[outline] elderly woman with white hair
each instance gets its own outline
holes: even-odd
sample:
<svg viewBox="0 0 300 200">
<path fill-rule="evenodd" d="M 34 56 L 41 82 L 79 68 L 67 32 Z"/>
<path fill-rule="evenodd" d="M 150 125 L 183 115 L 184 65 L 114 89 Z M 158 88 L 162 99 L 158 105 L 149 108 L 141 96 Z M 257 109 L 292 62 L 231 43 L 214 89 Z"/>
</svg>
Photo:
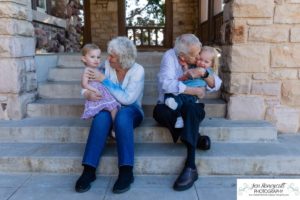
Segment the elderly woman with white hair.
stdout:
<svg viewBox="0 0 300 200">
<path fill-rule="evenodd" d="M 100 158 L 105 146 L 108 136 L 113 126 L 116 136 L 116 143 L 118 155 L 118 159 L 119 173 L 118 178 L 113 187 L 113 193 L 120 193 L 125 192 L 130 189 L 130 185 L 134 180 L 133 174 L 134 156 L 134 129 L 142 122 L 144 115 L 141 104 L 144 86 L 144 68 L 135 62 L 137 51 L 135 45 L 126 37 L 116 37 L 109 42 L 108 47 L 108 57 L 104 64 L 105 72 L 103 75 L 99 70 L 89 70 L 84 74 L 89 80 L 101 82 L 121 105 L 117 113 L 114 122 L 109 111 L 101 110 L 94 118 L 92 122 L 82 162 L 84 169 L 75 186 L 76 192 L 84 192 L 89 190 L 92 182 L 96 179 L 96 168 L 98 167 Z M 82 93 L 89 100 L 98 100 L 102 97 L 90 91 L 87 90 Z"/>
</svg>

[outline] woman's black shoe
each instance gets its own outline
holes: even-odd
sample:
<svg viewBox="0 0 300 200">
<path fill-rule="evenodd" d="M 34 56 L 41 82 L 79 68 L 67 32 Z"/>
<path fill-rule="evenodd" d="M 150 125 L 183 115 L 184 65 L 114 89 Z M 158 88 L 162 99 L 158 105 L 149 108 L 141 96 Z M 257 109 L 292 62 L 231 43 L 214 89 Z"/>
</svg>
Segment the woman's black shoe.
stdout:
<svg viewBox="0 0 300 200">
<path fill-rule="evenodd" d="M 211 146 L 211 142 L 209 137 L 204 135 L 200 136 L 199 137 L 197 143 L 197 148 L 201 150 L 209 150 Z"/>
<path fill-rule="evenodd" d="M 96 181 L 96 177 L 95 175 L 93 176 L 89 176 L 85 174 L 82 174 L 77 181 L 75 187 L 76 192 L 82 193 L 88 191 L 91 187 L 90 183 L 94 181 L 95 179 Z"/>
<path fill-rule="evenodd" d="M 119 169 L 119 174 L 118 178 L 113 187 L 112 193 L 113 192 L 118 194 L 123 193 L 129 190 L 130 188 L 131 183 L 135 182 L 134 181 L 133 173 L 132 170 L 132 166 L 121 166 Z"/>
<path fill-rule="evenodd" d="M 95 172 L 96 170 L 95 168 L 87 165 L 84 165 L 84 169 L 82 174 L 77 181 L 75 187 L 76 192 L 82 193 L 88 191 L 91 187 L 91 182 L 92 182 L 97 179 L 96 178 Z"/>
</svg>

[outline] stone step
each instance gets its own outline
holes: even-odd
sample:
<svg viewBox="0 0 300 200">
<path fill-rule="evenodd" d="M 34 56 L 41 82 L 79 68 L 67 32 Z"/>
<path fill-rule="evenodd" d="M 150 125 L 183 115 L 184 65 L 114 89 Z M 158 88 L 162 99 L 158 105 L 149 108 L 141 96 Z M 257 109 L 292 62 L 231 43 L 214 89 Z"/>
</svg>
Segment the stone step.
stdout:
<svg viewBox="0 0 300 200">
<path fill-rule="evenodd" d="M 39 97 L 44 98 L 81 98 L 81 93 L 80 95 L 81 87 L 80 82 L 76 81 L 59 81 L 61 82 L 58 81 L 54 82 L 41 83 L 38 87 Z M 144 93 L 145 96 L 158 96 L 156 82 L 151 81 L 149 82 L 145 82 Z"/>
<path fill-rule="evenodd" d="M 156 66 L 160 64 L 163 53 L 164 52 L 138 52 L 136 62 L 144 66 L 149 66 L 154 65 Z M 58 57 L 58 66 L 73 67 L 79 67 L 79 68 L 84 66 L 80 59 L 81 59 L 81 54 L 77 53 L 70 53 L 66 54 L 59 54 Z M 107 55 L 107 53 L 106 52 L 102 52 L 101 59 L 103 61 L 106 59 Z"/>
<path fill-rule="evenodd" d="M 108 176 L 98 175 L 97 180 L 92 183 L 92 188 L 87 192 L 79 194 L 74 191 L 74 185 L 80 174 L 66 174 L 30 173 L 13 173 L 11 174 L 5 173 L 0 175 L 1 184 L 0 188 L 2 192 L 2 200 L 37 200 L 41 199 L 46 200 L 86 200 L 101 199 L 105 200 L 110 199 L 133 200 L 154 200 L 152 199 L 177 200 L 232 200 L 236 199 L 237 193 L 237 189 L 236 184 L 238 179 L 245 178 L 263 178 L 258 176 L 199 176 L 198 182 L 197 180 L 194 186 L 187 191 L 183 192 L 174 192 L 172 186 L 178 175 L 134 175 L 135 177 L 134 183 L 131 186 L 129 191 L 121 195 L 117 195 L 111 192 L 114 183 L 118 177 L 114 176 Z M 269 176 L 264 178 L 273 178 L 280 179 L 289 177 L 273 177 Z M 292 177 L 296 179 L 300 177 Z"/>
<path fill-rule="evenodd" d="M 300 175 L 300 155 L 299 136 L 281 136 L 277 143 L 212 143 L 212 150 L 206 151 L 197 150 L 196 155 L 196 164 L 200 175 Z M 81 143 L 60 144 L 54 143 L 2 143 L 0 147 L 0 172 L 4 173 L 11 172 L 32 172 L 55 173 L 81 173 L 82 170 L 81 161 L 85 145 Z M 141 174 L 145 175 L 150 174 L 162 175 L 163 174 L 178 174 L 181 170 L 185 162 L 186 151 L 182 144 L 135 144 L 135 165 L 134 169 L 136 175 Z M 117 153 L 114 144 L 109 144 L 104 151 L 99 168 L 100 174 L 107 175 L 117 173 Z"/>
<path fill-rule="evenodd" d="M 30 117 L 47 117 L 51 116 L 64 117 L 80 117 L 83 111 L 84 106 L 84 99 L 40 99 L 35 102 L 27 104 L 27 115 Z M 205 99 L 201 101 L 205 103 L 205 109 L 207 117 L 225 117 L 226 113 L 226 104 L 223 100 L 217 99 Z M 152 116 L 153 109 L 156 101 L 153 97 L 144 97 L 143 107 L 144 113 L 145 111 L 145 116 Z"/>
<path fill-rule="evenodd" d="M 90 124 L 90 120 L 82 120 L 78 118 L 42 118 L 26 118 L 22 120 L 14 121 L 0 121 L 0 142 L 3 143 L 11 142 L 36 143 L 85 143 L 88 135 Z M 201 124 L 199 128 L 199 132 L 204 135 L 208 135 L 213 141 L 224 142 L 272 142 L 277 140 L 277 132 L 275 127 L 268 122 L 264 121 L 237 121 L 227 120 L 223 118 L 206 118 Z M 154 119 L 150 118 L 145 118 L 143 122 L 139 127 L 135 129 L 135 143 L 172 143 L 172 139 L 168 130 L 156 123 Z"/>
<path fill-rule="evenodd" d="M 80 81 L 83 71 L 84 68 L 72 67 L 57 67 L 55 68 L 51 68 L 49 71 L 48 81 Z M 150 66 L 152 67 L 145 67 L 145 81 L 156 81 L 157 79 L 157 75 L 159 71 L 159 67 L 155 66 Z"/>
<path fill-rule="evenodd" d="M 57 81 L 53 82 L 50 82 L 42 83 L 38 85 L 38 89 L 39 97 L 44 98 L 82 98 L 81 93 L 80 95 L 81 89 L 81 87 L 80 82 L 76 81 Z M 149 97 L 147 96 L 157 97 L 158 95 L 157 83 L 154 81 L 145 81 L 144 91 L 143 95 Z M 219 98 L 220 96 L 220 92 L 214 92 L 216 93 L 211 93 L 207 94 L 205 99 Z"/>
</svg>

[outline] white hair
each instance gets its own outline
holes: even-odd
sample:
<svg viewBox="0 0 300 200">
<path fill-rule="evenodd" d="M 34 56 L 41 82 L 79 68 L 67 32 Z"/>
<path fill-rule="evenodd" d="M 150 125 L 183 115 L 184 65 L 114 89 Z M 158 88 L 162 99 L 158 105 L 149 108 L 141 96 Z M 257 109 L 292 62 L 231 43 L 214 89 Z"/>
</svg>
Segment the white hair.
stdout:
<svg viewBox="0 0 300 200">
<path fill-rule="evenodd" d="M 201 48 L 202 45 L 199 39 L 193 34 L 185 34 L 181 35 L 176 38 L 174 48 L 176 55 L 185 54 L 183 55 L 188 55 L 190 50 L 190 47 L 193 46 L 199 46 Z"/>
<path fill-rule="evenodd" d="M 112 39 L 108 44 L 108 48 L 107 50 L 108 54 L 114 54 L 118 56 L 121 66 L 125 69 L 131 68 L 135 62 L 137 55 L 137 51 L 136 47 L 131 40 L 130 40 L 126 37 L 122 36 Z"/>
</svg>

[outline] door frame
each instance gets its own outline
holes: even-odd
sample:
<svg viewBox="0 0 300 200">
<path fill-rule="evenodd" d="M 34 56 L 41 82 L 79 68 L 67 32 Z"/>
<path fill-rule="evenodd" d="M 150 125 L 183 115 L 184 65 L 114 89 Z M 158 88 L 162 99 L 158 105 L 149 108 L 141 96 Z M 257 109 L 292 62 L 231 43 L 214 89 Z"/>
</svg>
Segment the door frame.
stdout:
<svg viewBox="0 0 300 200">
<path fill-rule="evenodd" d="M 172 0 L 165 0 L 166 12 L 165 14 L 166 18 L 165 31 L 164 33 L 165 43 L 163 47 L 156 47 L 158 48 L 153 47 L 153 49 L 162 48 L 170 48 L 172 47 L 173 37 L 173 5 Z M 126 31 L 126 19 L 125 21 L 126 16 L 125 11 L 126 13 L 126 6 L 125 4 L 126 0 L 118 0 L 118 23 L 119 21 L 118 28 L 118 35 L 121 36 L 127 36 Z"/>
</svg>

